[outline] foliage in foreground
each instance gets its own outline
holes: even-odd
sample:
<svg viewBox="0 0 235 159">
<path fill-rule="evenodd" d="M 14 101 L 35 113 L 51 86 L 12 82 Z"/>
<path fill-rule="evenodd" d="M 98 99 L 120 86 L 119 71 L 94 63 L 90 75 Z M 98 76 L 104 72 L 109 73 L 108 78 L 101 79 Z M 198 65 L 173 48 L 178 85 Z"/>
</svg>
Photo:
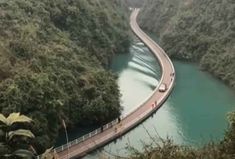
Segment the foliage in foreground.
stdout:
<svg viewBox="0 0 235 159">
<path fill-rule="evenodd" d="M 34 134 L 29 130 L 27 129 L 31 127 L 32 119 L 24 115 L 20 115 L 20 113 L 12 113 L 7 117 L 6 117 L 2 114 L 0 114 L 0 155 L 1 159 L 11 159 L 15 158 L 20 159 L 31 159 L 36 158 L 38 154 L 37 153 L 31 144 L 32 144 L 32 139 L 35 138 Z M 45 151 L 41 156 L 40 154 L 40 159 L 56 159 L 57 155 L 52 153 L 52 148 L 50 148 Z"/>
<path fill-rule="evenodd" d="M 0 114 L 0 158 L 15 158 L 13 157 L 19 158 L 23 158 L 32 157 L 34 153 L 29 150 L 28 151 L 29 145 L 29 140 L 35 137 L 33 133 L 28 129 L 29 125 L 28 124 L 32 122 L 32 119 L 28 118 L 27 116 L 21 115 L 19 114 L 21 113 L 12 113 L 7 117 L 3 116 L 5 115 Z"/>
<path fill-rule="evenodd" d="M 227 131 L 225 135 L 224 140 L 219 143 L 211 143 L 206 145 L 201 148 L 195 148 L 187 146 L 182 146 L 174 144 L 171 139 L 165 139 L 167 140 L 160 139 L 160 142 L 157 138 L 151 145 L 145 145 L 144 148 L 144 152 L 140 152 L 132 147 L 128 147 L 132 155 L 129 157 L 132 159 L 235 159 L 235 112 L 229 115 L 230 126 L 228 131 Z"/>
<path fill-rule="evenodd" d="M 38 1 L 34 0 L 0 0 L 0 112 L 7 116 L 13 112 L 20 112 L 30 117 L 35 121 L 32 130 L 36 137 L 33 144 L 40 153 L 44 151 L 46 147 L 51 147 L 54 143 L 61 125 L 61 121 L 63 118 L 70 127 L 76 124 L 102 124 L 119 116 L 122 109 L 119 102 L 119 92 L 115 75 L 104 69 L 108 67 L 112 56 L 116 53 L 126 51 L 129 45 L 128 28 L 128 24 L 125 17 L 117 4 L 110 1 L 102 0 L 97 1 L 91 0 L 42 0 Z"/>
</svg>

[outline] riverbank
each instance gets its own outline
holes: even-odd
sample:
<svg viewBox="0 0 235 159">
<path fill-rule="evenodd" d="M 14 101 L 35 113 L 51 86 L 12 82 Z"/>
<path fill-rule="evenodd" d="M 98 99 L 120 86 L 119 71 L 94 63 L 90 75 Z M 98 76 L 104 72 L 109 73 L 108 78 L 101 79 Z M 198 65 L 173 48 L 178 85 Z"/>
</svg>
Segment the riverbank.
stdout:
<svg viewBox="0 0 235 159">
<path fill-rule="evenodd" d="M 153 94 L 145 101 L 137 107 L 134 111 L 127 115 L 121 118 L 120 117 L 105 125 L 103 125 L 98 129 L 84 136 L 59 147 L 55 148 L 54 150 L 60 158 L 67 158 L 67 149 L 63 149 L 66 147 L 70 149 L 69 157 L 81 157 L 94 150 L 122 136 L 132 129 L 137 126 L 145 120 L 152 114 L 159 109 L 169 96 L 173 89 L 175 80 L 175 72 L 174 67 L 171 61 L 164 51 L 152 40 L 140 29 L 136 21 L 136 16 L 137 18 L 140 9 L 135 9 L 132 13 L 130 19 L 130 24 L 131 28 L 136 35 L 144 42 L 152 52 L 154 56 L 159 62 L 161 66 L 162 72 L 161 78 L 159 84 L 159 85 L 163 84 L 166 86 L 166 90 L 160 91 L 158 87 L 154 90 Z"/>
<path fill-rule="evenodd" d="M 125 51 L 129 48 L 129 30 L 128 21 L 125 17 L 121 6 L 105 0 L 94 1 L 82 0 L 69 2 L 58 0 L 45 0 L 41 1 L 29 0 L 1 0 L 0 5 L 0 100 L 0 112 L 6 116 L 13 112 L 19 112 L 32 118 L 34 123 L 31 129 L 36 138 L 32 141 L 32 146 L 38 154 L 43 153 L 48 148 L 54 146 L 59 130 L 63 129 L 64 121 L 66 124 L 66 128 L 70 128 L 78 124 L 90 125 L 94 124 L 101 125 L 114 119 L 120 115 L 122 110 L 119 99 L 120 96 L 115 75 L 105 69 L 113 55 Z"/>
<path fill-rule="evenodd" d="M 187 1 L 181 0 L 174 1 L 168 0 L 159 0 L 153 1 L 147 0 L 140 15 L 139 21 L 142 28 L 155 33 L 159 38 L 159 44 L 165 49 L 169 56 L 173 58 L 196 62 L 200 65 L 201 69 L 211 73 L 212 75 L 221 80 L 229 86 L 235 89 L 235 50 L 234 46 L 235 40 L 234 36 L 235 18 L 234 13 L 235 5 L 232 1 L 210 0 L 200 0 L 196 1 L 192 0 Z"/>
<path fill-rule="evenodd" d="M 172 139 L 175 144 L 197 147 L 201 147 L 205 144 L 211 141 L 219 142 L 223 137 L 228 125 L 227 118 L 227 114 L 231 111 L 235 110 L 235 92 L 228 87 L 226 85 L 209 74 L 200 70 L 200 67 L 196 64 L 178 61 L 173 61 L 176 69 L 177 76 L 175 89 L 172 94 L 163 106 L 151 117 L 121 138 L 115 141 L 87 156 L 83 159 L 95 159 L 103 152 L 121 156 L 129 156 L 131 152 L 126 149 L 127 145 L 131 146 L 142 152 L 143 148 L 143 142 L 150 145 L 152 138 L 148 135 L 150 134 L 154 137 L 158 137 L 158 135 L 164 139 L 168 137 Z M 126 106 L 134 109 L 136 105 L 132 105 L 136 98 L 141 102 L 145 100 L 145 97 L 149 95 L 154 90 L 148 85 L 154 85 L 156 81 L 149 72 L 156 69 L 156 73 L 155 76 L 160 76 L 159 67 L 156 60 L 151 54 L 146 47 L 140 44 L 137 40 L 130 49 L 131 50 L 130 55 L 117 55 L 112 62 L 112 68 L 118 75 L 118 84 L 123 95 L 121 98 L 124 111 Z M 132 85 L 133 82 L 138 82 L 138 86 L 134 84 Z M 134 66 L 140 69 L 133 69 Z M 132 90 L 137 93 L 133 94 Z M 131 97 L 133 98 L 126 98 L 126 96 Z M 150 67 L 143 67 L 147 65 Z M 145 131 L 148 130 L 149 134 Z"/>
</svg>

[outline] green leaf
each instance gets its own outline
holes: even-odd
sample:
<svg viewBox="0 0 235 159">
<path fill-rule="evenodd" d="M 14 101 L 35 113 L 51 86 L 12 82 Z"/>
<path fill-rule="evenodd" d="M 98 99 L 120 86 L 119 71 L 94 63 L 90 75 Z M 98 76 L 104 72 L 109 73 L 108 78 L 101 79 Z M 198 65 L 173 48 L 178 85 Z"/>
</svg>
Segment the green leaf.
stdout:
<svg viewBox="0 0 235 159">
<path fill-rule="evenodd" d="M 7 119 L 7 125 L 9 126 L 15 123 L 20 122 L 26 122 L 30 123 L 32 120 L 32 119 L 24 115 L 20 115 L 20 113 L 12 113 L 7 117 L 6 121 Z"/>
<path fill-rule="evenodd" d="M 18 149 L 20 150 L 17 150 L 14 152 L 13 153 L 14 156 L 16 156 L 26 159 L 32 159 L 34 155 L 31 151 L 23 149 Z"/>
<path fill-rule="evenodd" d="M 4 147 L 5 146 L 4 143 L 0 142 L 0 147 Z"/>
<path fill-rule="evenodd" d="M 15 136 L 22 136 L 30 138 L 34 138 L 35 137 L 33 133 L 29 130 L 21 129 L 19 129 L 15 131 L 10 131 L 8 134 L 9 140 L 10 140 Z"/>
<path fill-rule="evenodd" d="M 7 120 L 5 116 L 2 114 L 0 114 L 0 121 L 5 124 L 7 124 Z"/>
<path fill-rule="evenodd" d="M 52 147 L 48 149 L 43 153 L 41 158 L 44 159 L 53 159 L 54 156 L 55 155 L 50 152 L 53 150 L 53 147 Z"/>
</svg>

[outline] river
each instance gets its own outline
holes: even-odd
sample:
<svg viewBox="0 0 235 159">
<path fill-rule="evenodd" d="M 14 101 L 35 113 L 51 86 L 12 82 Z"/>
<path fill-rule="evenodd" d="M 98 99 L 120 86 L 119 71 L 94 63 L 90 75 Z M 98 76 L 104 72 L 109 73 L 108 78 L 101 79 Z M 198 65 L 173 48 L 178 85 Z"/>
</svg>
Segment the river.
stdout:
<svg viewBox="0 0 235 159">
<path fill-rule="evenodd" d="M 86 156 L 85 159 L 93 159 L 97 158 L 104 153 L 107 154 L 123 156 L 127 156 L 129 151 L 125 148 L 128 146 L 135 147 L 140 151 L 144 143 L 148 144 L 152 143 L 152 138 L 171 138 L 175 143 L 187 145 L 198 146 L 202 145 L 211 141 L 217 141 L 223 138 L 224 132 L 228 125 L 227 119 L 226 117 L 228 112 L 235 110 L 235 93 L 221 82 L 205 72 L 202 72 L 196 64 L 173 61 L 176 71 L 176 85 L 171 95 L 164 105 L 154 114 L 144 122 L 128 133 L 121 138 Z M 144 45 L 140 41 L 136 40 L 130 48 L 130 53 L 117 55 L 112 62 L 112 70 L 118 74 L 118 82 L 122 96 L 121 100 L 124 108 L 123 115 L 131 112 L 149 96 L 157 85 L 160 78 L 161 73 L 159 65 L 157 61 Z"/>
</svg>

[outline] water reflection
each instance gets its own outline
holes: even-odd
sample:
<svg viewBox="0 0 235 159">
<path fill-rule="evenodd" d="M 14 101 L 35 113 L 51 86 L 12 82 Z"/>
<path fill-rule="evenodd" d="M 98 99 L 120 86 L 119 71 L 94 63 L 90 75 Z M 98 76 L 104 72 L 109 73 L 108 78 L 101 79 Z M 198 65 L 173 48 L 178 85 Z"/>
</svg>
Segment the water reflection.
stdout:
<svg viewBox="0 0 235 159">
<path fill-rule="evenodd" d="M 149 144 L 153 141 L 152 137 L 157 137 L 166 138 L 167 136 L 173 139 L 175 143 L 196 146 L 198 146 L 213 140 L 217 141 L 222 138 L 227 125 L 226 114 L 235 109 L 235 103 L 234 92 L 232 91 L 222 83 L 204 72 L 201 72 L 197 66 L 193 64 L 174 61 L 174 63 L 176 70 L 176 85 L 173 92 L 165 104 L 151 117 L 134 129 L 122 137 L 99 150 L 102 151 L 117 155 L 124 156 L 128 155 L 128 151 L 126 150 L 126 146 L 129 145 L 141 150 L 142 148 L 143 142 Z M 131 48 L 130 54 L 126 55 L 117 56 L 113 62 L 112 69 L 117 72 L 119 77 L 118 82 L 122 96 L 122 104 L 124 107 L 124 115 L 132 111 L 148 97 L 156 86 L 160 77 L 160 68 L 153 56 L 143 44 L 137 41 Z M 95 152 L 85 157 L 87 159 L 96 159 L 100 152 Z M 124 62 L 125 68 L 123 69 L 122 65 Z"/>
<path fill-rule="evenodd" d="M 166 138 L 168 137 L 173 139 L 177 143 L 182 143 L 182 141 L 186 141 L 185 138 L 184 134 L 181 128 L 183 128 L 182 127 L 176 117 L 172 115 L 172 108 L 168 102 L 167 101 L 164 105 L 158 112 L 134 129 L 120 139 L 117 139 L 116 142 L 113 142 L 104 147 L 104 148 L 100 150 L 103 151 L 120 156 L 128 156 L 129 152 L 127 148 L 129 146 L 136 148 L 136 149 L 141 151 L 141 148 L 142 150 L 144 144 L 148 144 L 153 143 L 157 140 L 160 144 L 160 138 Z M 92 159 L 97 157 L 97 153 L 101 153 L 99 152 L 93 152 L 95 153 L 88 155 L 90 156 L 86 156 L 86 158 Z"/>
<path fill-rule="evenodd" d="M 125 56 L 121 55 L 114 58 L 111 67 L 119 76 L 118 83 L 120 87 L 120 91 L 122 95 L 121 99 L 121 103 L 124 107 L 123 115 L 127 114 L 134 110 L 138 106 L 146 99 L 150 96 L 153 90 L 156 86 L 160 77 L 160 68 L 154 57 L 140 41 L 136 40 L 130 49 L 130 54 Z M 127 66 L 123 69 L 122 65 Z"/>
</svg>

